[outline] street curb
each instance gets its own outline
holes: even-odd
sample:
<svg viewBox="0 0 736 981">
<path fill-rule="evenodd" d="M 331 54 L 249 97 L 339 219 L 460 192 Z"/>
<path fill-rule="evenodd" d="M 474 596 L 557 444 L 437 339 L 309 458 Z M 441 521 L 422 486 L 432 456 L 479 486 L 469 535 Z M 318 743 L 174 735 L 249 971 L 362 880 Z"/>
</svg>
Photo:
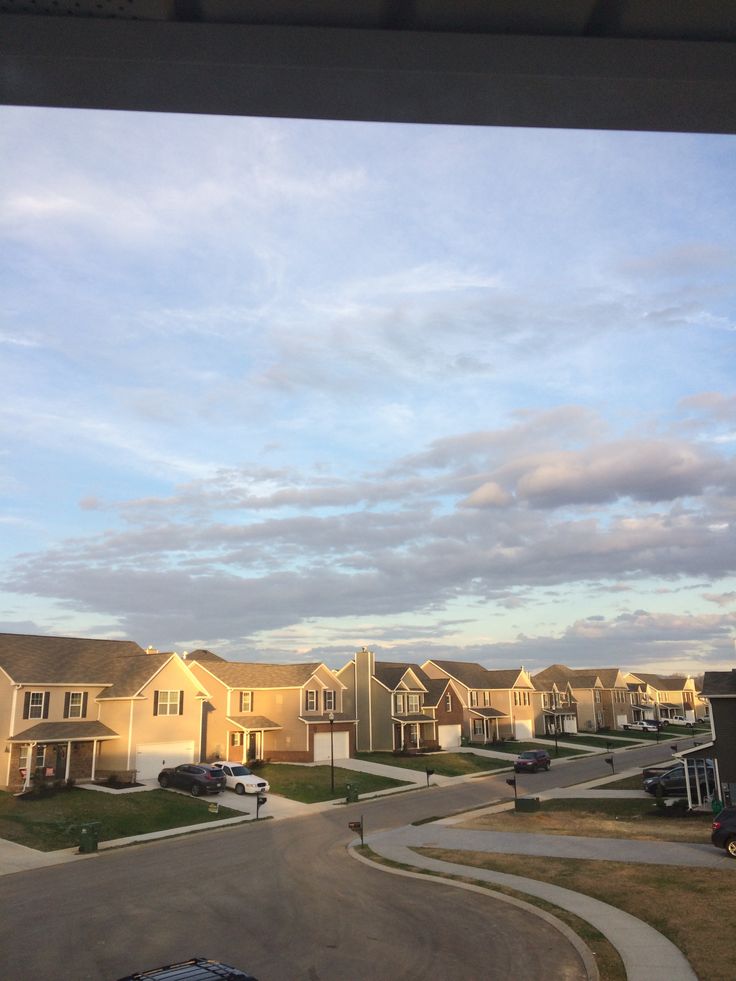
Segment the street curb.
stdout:
<svg viewBox="0 0 736 981">
<path fill-rule="evenodd" d="M 451 886 L 480 894 L 488 898 L 504 902 L 532 915 L 536 916 L 547 922 L 566 938 L 578 953 L 589 981 L 601 981 L 594 954 L 574 930 L 554 915 L 530 903 L 499 892 L 493 889 L 462 882 L 440 875 L 434 875 L 397 868 L 376 862 L 358 853 L 355 844 L 351 843 L 347 847 L 348 855 L 358 861 L 377 870 L 400 876 Z"/>
</svg>

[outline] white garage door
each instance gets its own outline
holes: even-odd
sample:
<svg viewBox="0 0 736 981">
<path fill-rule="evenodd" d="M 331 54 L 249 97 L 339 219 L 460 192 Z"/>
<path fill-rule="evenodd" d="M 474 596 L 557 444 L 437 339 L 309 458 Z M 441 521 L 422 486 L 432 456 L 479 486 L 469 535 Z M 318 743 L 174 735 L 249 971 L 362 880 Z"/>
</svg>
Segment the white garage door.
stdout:
<svg viewBox="0 0 736 981">
<path fill-rule="evenodd" d="M 314 762 L 329 762 L 331 759 L 330 733 L 316 733 L 314 739 Z M 336 732 L 333 734 L 334 742 L 334 759 L 345 759 L 349 758 L 349 732 Z"/>
<path fill-rule="evenodd" d="M 163 767 L 175 766 L 184 763 L 194 762 L 194 741 L 177 741 L 175 742 L 149 743 L 139 744 L 137 748 L 135 768 L 139 779 L 155 778 Z"/>
<path fill-rule="evenodd" d="M 531 739 L 533 735 L 532 722 L 529 720 L 516 720 L 514 730 L 516 739 L 523 740 L 527 740 Z"/>
<path fill-rule="evenodd" d="M 461 745 L 461 728 L 460 724 L 454 724 L 450 725 L 438 725 L 438 740 L 441 748 L 446 750 L 452 748 L 457 747 Z"/>
</svg>

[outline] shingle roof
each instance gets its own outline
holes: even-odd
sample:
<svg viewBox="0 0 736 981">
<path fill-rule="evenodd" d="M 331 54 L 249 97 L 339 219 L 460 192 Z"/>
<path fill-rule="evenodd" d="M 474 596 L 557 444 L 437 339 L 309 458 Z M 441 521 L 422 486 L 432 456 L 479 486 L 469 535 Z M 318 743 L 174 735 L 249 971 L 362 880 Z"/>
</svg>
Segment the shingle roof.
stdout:
<svg viewBox="0 0 736 981">
<path fill-rule="evenodd" d="M 499 674 L 503 674 L 507 672 L 491 672 L 477 663 L 448 660 L 438 660 L 432 659 L 432 663 L 465 686 L 470 689 L 489 689 L 498 687 L 489 676 Z M 519 672 L 509 672 L 514 674 L 514 678 L 518 677 Z"/>
<path fill-rule="evenodd" d="M 229 721 L 247 730 L 277 730 L 283 728 L 280 724 L 273 721 L 263 716 L 252 715 L 240 716 L 228 716 Z"/>
<path fill-rule="evenodd" d="M 172 656 L 172 653 L 158 654 L 151 654 L 143 653 L 139 655 L 112 659 L 108 671 L 112 685 L 99 695 L 97 699 L 106 699 L 132 697 L 163 667 Z"/>
<path fill-rule="evenodd" d="M 96 738 L 104 738 L 117 737 L 118 733 L 98 721 L 75 721 L 73 722 L 44 722 L 38 723 L 23 731 L 8 738 L 8 742 L 17 742 L 40 741 L 47 742 L 72 740 L 70 741 L 90 740 Z"/>
<path fill-rule="evenodd" d="M 594 688 L 599 677 L 595 669 L 572 669 L 560 664 L 554 664 L 534 676 L 535 686 L 556 683 L 560 685 L 569 682 L 573 688 Z"/>
<path fill-rule="evenodd" d="M 139 656 L 153 659 L 157 655 L 147 655 L 137 643 L 127 641 L 14 634 L 1 633 L 0 638 L 0 665 L 16 684 L 61 684 L 68 683 L 105 685 L 121 679 L 114 666 L 117 661 Z"/>
<path fill-rule="evenodd" d="M 211 651 L 204 649 L 198 649 L 188 653 L 186 659 L 190 661 L 213 661 L 224 662 L 225 659 Z"/>
<path fill-rule="evenodd" d="M 411 670 L 417 677 L 418 681 L 423 684 L 420 674 L 421 669 L 416 664 L 393 662 L 379 662 L 375 662 L 374 673 L 376 679 L 392 691 L 396 690 L 408 670 Z"/>
<path fill-rule="evenodd" d="M 704 675 L 702 693 L 706 697 L 713 697 L 736 696 L 736 667 L 730 671 L 706 671 Z"/>
<path fill-rule="evenodd" d="M 447 688 L 452 682 L 450 678 L 433 679 L 427 678 L 422 671 L 423 677 L 420 678 L 427 689 L 427 694 L 425 694 L 423 702 L 425 707 L 436 707 L 440 702 Z"/>
<path fill-rule="evenodd" d="M 232 662 L 220 660 L 212 661 L 207 659 L 201 663 L 215 676 L 231 688 L 263 689 L 292 688 L 302 687 L 314 674 L 321 665 L 321 662 L 288 664 Z"/>
<path fill-rule="evenodd" d="M 683 690 L 688 679 L 679 677 L 665 677 L 654 674 L 636 672 L 632 672 L 634 677 L 640 679 L 653 688 L 660 691 L 678 691 Z"/>
</svg>

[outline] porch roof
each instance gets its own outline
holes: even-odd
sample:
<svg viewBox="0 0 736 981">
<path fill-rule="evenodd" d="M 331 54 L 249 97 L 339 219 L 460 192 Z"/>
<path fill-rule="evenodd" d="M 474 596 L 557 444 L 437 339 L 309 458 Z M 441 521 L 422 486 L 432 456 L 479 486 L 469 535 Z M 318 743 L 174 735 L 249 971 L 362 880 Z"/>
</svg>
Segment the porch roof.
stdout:
<svg viewBox="0 0 736 981">
<path fill-rule="evenodd" d="M 494 708 L 486 707 L 474 707 L 469 710 L 470 714 L 489 719 L 498 718 L 510 718 L 509 714 Z"/>
<path fill-rule="evenodd" d="M 8 738 L 9 742 L 23 743 L 28 742 L 87 741 L 95 739 L 104 739 L 117 738 L 119 734 L 98 721 L 75 721 L 73 722 L 41 722 Z"/>
<path fill-rule="evenodd" d="M 299 716 L 300 721 L 308 725 L 325 724 L 329 725 L 329 714 L 325 714 L 308 716 Z M 342 722 L 357 723 L 357 718 L 346 713 L 333 712 L 333 722 Z"/>
<path fill-rule="evenodd" d="M 235 716 L 227 717 L 227 720 L 236 726 L 245 730 L 277 730 L 283 728 L 281 725 L 263 716 L 251 715 L 246 716 Z"/>
<path fill-rule="evenodd" d="M 392 721 L 398 723 L 423 723 L 434 724 L 435 720 L 421 713 L 411 713 L 403 715 L 392 715 Z"/>
<path fill-rule="evenodd" d="M 576 713 L 574 708 L 571 704 L 570 706 L 565 706 L 553 708 L 543 708 L 543 714 L 556 716 L 569 715 L 575 715 Z"/>
</svg>

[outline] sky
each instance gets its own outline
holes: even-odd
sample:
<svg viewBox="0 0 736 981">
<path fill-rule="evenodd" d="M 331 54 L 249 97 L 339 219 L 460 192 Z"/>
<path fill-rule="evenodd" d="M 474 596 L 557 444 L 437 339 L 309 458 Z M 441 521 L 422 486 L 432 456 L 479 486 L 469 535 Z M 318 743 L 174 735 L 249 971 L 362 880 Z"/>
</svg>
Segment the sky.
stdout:
<svg viewBox="0 0 736 981">
<path fill-rule="evenodd" d="M 0 631 L 132 639 L 167 651 L 209 648 L 233 660 L 346 662 L 364 644 L 385 660 L 420 662 L 437 656 L 537 672 L 552 663 L 692 674 L 733 667 L 736 613 L 736 137 L 727 136 L 536 130 L 238 118 L 3 107 L 0 116 Z"/>
</svg>

